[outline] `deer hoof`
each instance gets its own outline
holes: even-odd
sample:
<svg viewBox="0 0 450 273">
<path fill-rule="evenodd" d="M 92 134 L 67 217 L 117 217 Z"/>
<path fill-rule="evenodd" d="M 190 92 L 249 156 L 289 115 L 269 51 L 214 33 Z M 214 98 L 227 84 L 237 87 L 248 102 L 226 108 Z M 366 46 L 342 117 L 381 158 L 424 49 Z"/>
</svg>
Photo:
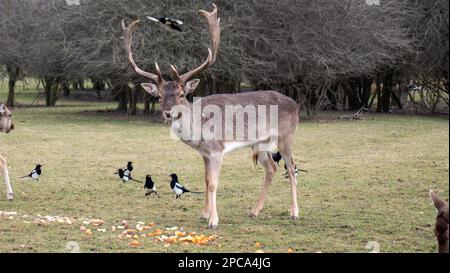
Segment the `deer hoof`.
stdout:
<svg viewBox="0 0 450 273">
<path fill-rule="evenodd" d="M 297 216 L 292 216 L 290 217 L 291 219 L 294 223 L 298 221 L 299 219 L 299 217 Z"/>
<path fill-rule="evenodd" d="M 211 224 L 207 227 L 212 230 L 216 230 L 218 226 L 219 225 L 215 225 Z"/>
<path fill-rule="evenodd" d="M 251 212 L 249 213 L 249 217 L 253 219 L 257 218 L 257 215 L 255 213 Z"/>
<path fill-rule="evenodd" d="M 7 195 L 7 199 L 10 201 L 13 201 L 13 194 L 12 193 Z"/>
</svg>

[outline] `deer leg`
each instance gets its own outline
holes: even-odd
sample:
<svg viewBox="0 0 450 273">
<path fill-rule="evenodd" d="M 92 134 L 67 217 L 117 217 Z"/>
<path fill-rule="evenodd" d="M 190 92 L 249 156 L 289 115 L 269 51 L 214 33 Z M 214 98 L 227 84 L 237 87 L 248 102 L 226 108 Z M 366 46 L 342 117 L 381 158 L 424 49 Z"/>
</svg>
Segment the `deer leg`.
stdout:
<svg viewBox="0 0 450 273">
<path fill-rule="evenodd" d="M 210 203 L 209 205 L 210 196 L 208 187 L 210 183 L 209 181 L 210 177 L 209 176 L 208 169 L 207 165 L 208 159 L 207 157 L 204 157 L 205 171 L 205 204 L 200 218 L 205 220 L 209 220 L 210 216 Z"/>
<path fill-rule="evenodd" d="M 257 159 L 261 164 L 264 168 L 266 172 L 265 180 L 262 186 L 258 201 L 257 202 L 254 207 L 250 212 L 250 216 L 253 217 L 257 217 L 264 206 L 265 201 L 267 193 L 272 182 L 276 169 L 275 164 L 271 164 L 270 160 L 272 160 L 271 156 L 266 152 L 258 152 L 258 157 Z"/>
<path fill-rule="evenodd" d="M 208 157 L 205 161 L 205 170 L 207 178 L 206 179 L 208 182 L 208 191 L 207 191 L 209 195 L 208 199 L 208 203 L 210 215 L 209 220 L 209 229 L 213 229 L 217 228 L 219 219 L 218 216 L 216 202 L 216 192 L 218 187 L 220 172 L 222 161 L 223 156 L 222 154 L 216 155 Z"/>
<path fill-rule="evenodd" d="M 287 160 L 285 162 L 286 164 L 288 173 L 291 184 L 291 196 L 292 200 L 291 207 L 291 211 L 290 215 L 292 220 L 298 220 L 298 216 L 299 214 L 298 210 L 297 197 L 297 180 L 295 174 L 295 165 L 292 158 L 292 154 L 290 150 L 291 149 L 282 149 L 280 146 L 280 154 L 281 152 L 283 158 Z"/>
<path fill-rule="evenodd" d="M 13 200 L 13 191 L 10 183 L 9 176 L 9 172 L 8 172 L 6 160 L 2 157 L 0 155 L 0 168 L 2 172 L 2 174 L 6 187 L 7 199 L 11 201 Z"/>
</svg>

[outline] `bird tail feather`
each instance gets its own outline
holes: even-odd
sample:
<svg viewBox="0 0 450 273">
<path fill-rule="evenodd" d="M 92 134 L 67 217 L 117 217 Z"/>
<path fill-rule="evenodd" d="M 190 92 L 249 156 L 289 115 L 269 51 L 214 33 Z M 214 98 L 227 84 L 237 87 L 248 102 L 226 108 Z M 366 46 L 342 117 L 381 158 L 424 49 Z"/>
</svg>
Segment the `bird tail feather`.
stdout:
<svg viewBox="0 0 450 273">
<path fill-rule="evenodd" d="M 137 180 L 133 178 L 129 178 L 130 180 L 140 183 L 144 183 L 144 182 Z"/>
<path fill-rule="evenodd" d="M 160 21 L 156 18 L 149 16 L 147 16 L 148 19 L 155 22 L 159 22 Z"/>
</svg>

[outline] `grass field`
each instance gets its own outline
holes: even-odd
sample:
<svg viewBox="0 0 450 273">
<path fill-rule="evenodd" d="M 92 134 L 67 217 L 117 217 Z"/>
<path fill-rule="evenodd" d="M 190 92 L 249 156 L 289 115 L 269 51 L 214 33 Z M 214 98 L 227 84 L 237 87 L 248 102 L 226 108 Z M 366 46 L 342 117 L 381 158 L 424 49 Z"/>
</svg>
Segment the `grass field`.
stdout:
<svg viewBox="0 0 450 273">
<path fill-rule="evenodd" d="M 0 187 L 0 211 L 14 211 L 19 213 L 12 217 L 0 217 L 0 252 L 64 252 L 67 241 L 78 241 L 82 252 L 254 252 L 261 249 L 265 252 L 287 252 L 290 247 L 295 252 L 369 252 L 364 248 L 369 241 L 379 242 L 381 252 L 435 252 L 437 248 L 433 232 L 435 210 L 426 193 L 432 188 L 448 201 L 449 176 L 449 121 L 445 118 L 372 114 L 362 121 L 302 122 L 297 130 L 294 154 L 308 174 L 301 173 L 298 184 L 300 219 L 296 226 L 289 221 L 290 188 L 282 176 L 283 171 L 277 172 L 264 209 L 258 219 L 250 219 L 247 215 L 257 198 L 264 175 L 262 168 L 253 166 L 249 149 L 239 150 L 225 157 L 218 194 L 219 228 L 215 231 L 208 230 L 205 223 L 198 220 L 203 204 L 203 195 L 186 195 L 180 200 L 174 200 L 168 184 L 168 173 L 177 172 L 186 186 L 195 190 L 203 190 L 203 164 L 200 156 L 187 146 L 170 138 L 168 126 L 142 116 L 130 118 L 124 115 L 95 111 L 116 108 L 112 103 L 90 103 L 61 100 L 57 108 L 21 107 L 14 111 L 16 130 L 8 135 L 0 134 L 0 153 L 8 160 L 15 196 L 14 202 L 7 202 L 3 182 Z M 207 235 L 217 234 L 220 238 L 204 246 L 176 244 L 166 245 L 151 238 L 140 238 L 141 247 L 131 247 L 127 244 L 133 239 L 117 239 L 118 231 L 111 231 L 111 225 L 119 225 L 124 219 L 135 225 L 138 221 L 157 223 L 152 229 L 176 226 Z M 112 174 L 117 168 L 124 165 L 129 159 L 135 163 L 134 177 L 141 179 L 148 173 L 153 175 L 158 186 L 161 198 L 145 198 L 141 185 L 134 183 L 123 184 Z M 99 218 L 105 221 L 106 232 L 99 232 L 92 226 L 93 234 L 89 237 L 79 229 L 83 222 L 36 224 L 31 220 L 39 214 L 83 218 Z M 36 163 L 42 163 L 44 172 L 39 182 L 23 181 L 16 178 L 28 173 Z M 27 103 L 33 100 L 35 94 L 21 91 L 17 101 Z M 0 100 L 5 100 L 5 92 L 1 91 Z"/>
</svg>

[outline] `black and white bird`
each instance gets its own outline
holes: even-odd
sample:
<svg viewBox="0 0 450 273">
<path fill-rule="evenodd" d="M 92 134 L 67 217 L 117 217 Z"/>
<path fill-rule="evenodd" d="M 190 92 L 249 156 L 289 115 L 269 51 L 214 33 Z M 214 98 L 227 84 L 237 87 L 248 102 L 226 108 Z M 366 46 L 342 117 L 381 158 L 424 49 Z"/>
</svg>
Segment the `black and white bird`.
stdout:
<svg viewBox="0 0 450 273">
<path fill-rule="evenodd" d="M 132 170 L 134 169 L 131 161 L 130 160 L 127 164 L 126 168 L 123 168 L 129 171 L 130 172 L 134 171 Z"/>
<path fill-rule="evenodd" d="M 180 198 L 182 194 L 187 193 L 203 194 L 201 193 L 203 192 L 197 192 L 191 191 L 187 189 L 179 183 L 178 176 L 174 173 L 173 173 L 169 176 L 171 177 L 170 186 L 172 190 L 175 194 L 176 195 L 176 199 Z"/>
<path fill-rule="evenodd" d="M 282 158 L 280 151 L 276 152 L 278 153 L 272 153 L 272 158 L 277 164 L 278 165 Z M 298 176 L 298 172 L 300 171 L 304 172 L 308 172 L 306 170 L 300 169 L 297 168 L 297 165 L 295 165 L 295 176 Z M 286 164 L 284 164 L 285 174 L 284 173 L 284 178 L 288 179 L 289 177 L 287 170 L 287 168 Z"/>
<path fill-rule="evenodd" d="M 158 194 L 156 190 L 156 186 L 150 175 L 147 175 L 146 178 L 144 188 L 145 192 L 145 196 L 152 195 L 150 194 L 155 193 L 157 197 L 159 197 Z"/>
<path fill-rule="evenodd" d="M 147 16 L 148 19 L 155 22 L 158 22 L 172 29 L 177 31 L 182 32 L 181 28 L 179 27 L 184 24 L 183 23 L 182 21 L 169 18 L 165 17 L 161 17 L 157 18 L 149 16 Z"/>
<path fill-rule="evenodd" d="M 20 178 L 22 179 L 26 178 L 30 178 L 34 180 L 39 181 L 39 176 L 41 175 L 42 171 L 42 165 L 38 164 L 37 164 L 35 168 L 35 169 L 32 170 L 30 174 L 22 177 Z"/>
<path fill-rule="evenodd" d="M 137 182 L 142 183 L 144 182 L 135 179 L 131 177 L 131 172 L 130 174 L 126 168 L 126 170 L 122 169 L 118 169 L 118 171 L 117 173 L 122 181 L 123 182 L 125 183 L 131 180 Z"/>
<path fill-rule="evenodd" d="M 279 151 L 276 153 L 272 153 L 272 157 L 274 161 L 274 163 L 275 161 L 277 165 L 279 165 L 279 161 L 281 161 L 282 157 L 280 152 Z"/>
<path fill-rule="evenodd" d="M 130 160 L 125 167 L 121 168 L 125 173 L 125 174 L 130 175 L 134 168 L 132 163 Z M 113 173 L 116 174 L 118 174 L 118 172 Z"/>
</svg>

